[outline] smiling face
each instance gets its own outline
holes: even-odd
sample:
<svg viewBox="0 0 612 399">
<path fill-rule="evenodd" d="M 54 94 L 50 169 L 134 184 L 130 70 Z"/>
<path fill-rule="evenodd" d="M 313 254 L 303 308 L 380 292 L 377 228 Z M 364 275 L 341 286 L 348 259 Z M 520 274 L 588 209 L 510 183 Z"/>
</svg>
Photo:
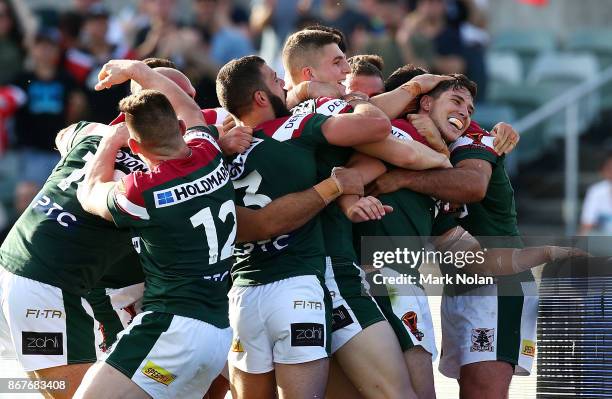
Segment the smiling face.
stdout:
<svg viewBox="0 0 612 399">
<path fill-rule="evenodd" d="M 427 95 L 421 99 L 421 113 L 427 113 L 430 117 L 442 135 L 445 141 L 449 143 L 454 141 L 462 135 L 466 131 L 470 124 L 471 120 L 471 116 L 474 110 L 473 98 L 469 91 L 463 87 L 451 88 L 441 93 L 438 97 L 434 97 Z"/>
<path fill-rule="evenodd" d="M 350 66 L 347 61 L 345 54 L 340 49 L 336 43 L 324 45 L 317 53 L 316 62 L 312 65 L 305 68 L 310 76 L 309 80 L 333 84 L 337 84 L 343 93 L 345 89 L 343 83 L 347 76 L 351 71 Z"/>
</svg>

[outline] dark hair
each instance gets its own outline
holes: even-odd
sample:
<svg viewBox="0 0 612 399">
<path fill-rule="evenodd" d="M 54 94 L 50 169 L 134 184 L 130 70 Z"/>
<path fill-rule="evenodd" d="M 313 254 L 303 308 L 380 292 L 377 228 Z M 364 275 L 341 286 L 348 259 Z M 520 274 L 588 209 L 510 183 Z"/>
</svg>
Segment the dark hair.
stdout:
<svg viewBox="0 0 612 399">
<path fill-rule="evenodd" d="M 239 118 L 251 109 L 253 96 L 256 91 L 268 91 L 261 72 L 261 67 L 266 63 L 263 59 L 257 56 L 252 55 L 232 60 L 222 67 L 217 76 L 216 83 L 216 91 L 220 104 L 229 112 L 233 115 Z"/>
<path fill-rule="evenodd" d="M 463 74 L 450 74 L 446 76 L 452 76 L 455 79 L 440 82 L 436 87 L 427 94 L 432 97 L 437 98 L 444 92 L 451 90 L 464 89 L 468 90 L 474 100 L 477 94 L 477 84 L 469 79 Z"/>
<path fill-rule="evenodd" d="M 151 69 L 160 67 L 164 67 L 174 69 L 178 69 L 175 63 L 172 61 L 168 59 L 154 57 L 150 57 L 143 60 L 143 63 L 150 67 Z"/>
<path fill-rule="evenodd" d="M 415 77 L 424 74 L 429 73 L 426 69 L 416 66 L 412 64 L 407 64 L 397 69 L 389 76 L 385 82 L 385 92 L 391 91 L 406 83 Z"/>
<path fill-rule="evenodd" d="M 336 28 L 319 24 L 309 25 L 301 30 L 317 30 L 327 32 L 335 35 L 340 39 L 337 43 L 340 49 L 345 54 L 347 50 L 347 41 L 345 36 L 343 32 Z"/>
<path fill-rule="evenodd" d="M 373 64 L 364 60 L 360 60 L 349 63 L 351 67 L 351 74 L 354 76 L 372 76 L 379 77 L 382 81 L 383 79 L 382 71 Z"/>
<path fill-rule="evenodd" d="M 384 68 L 384 61 L 382 57 L 378 55 L 370 54 L 364 54 L 362 55 L 356 55 L 348 59 L 347 61 L 353 68 L 353 64 L 363 61 L 371 64 L 380 71 L 381 77 L 382 79 L 382 71 Z M 354 70 L 352 73 L 355 74 Z M 363 73 L 366 74 L 368 73 Z"/>
<path fill-rule="evenodd" d="M 135 134 L 142 146 L 151 151 L 160 151 L 176 148 L 177 138 L 181 138 L 176 114 L 169 100 L 159 91 L 147 89 L 123 98 L 119 104 L 119 111 L 125 114 L 127 124 Z"/>
<path fill-rule="evenodd" d="M 342 39 L 338 35 L 324 30 L 303 30 L 294 33 L 287 38 L 282 51 L 283 64 L 288 67 L 286 72 L 294 78 L 295 73 L 305 67 L 311 65 L 316 62 L 317 58 L 314 52 L 330 44 L 339 44 Z"/>
</svg>

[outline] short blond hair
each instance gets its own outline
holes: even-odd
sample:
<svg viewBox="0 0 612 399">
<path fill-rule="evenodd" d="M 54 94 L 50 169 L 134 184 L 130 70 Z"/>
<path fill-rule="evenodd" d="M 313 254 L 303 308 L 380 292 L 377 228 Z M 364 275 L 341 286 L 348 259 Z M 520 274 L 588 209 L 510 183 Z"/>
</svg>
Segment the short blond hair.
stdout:
<svg viewBox="0 0 612 399">
<path fill-rule="evenodd" d="M 294 33 L 287 38 L 282 51 L 283 64 L 294 82 L 299 81 L 299 74 L 302 68 L 313 65 L 318 59 L 316 52 L 325 46 L 331 44 L 340 44 L 341 38 L 330 32 L 319 30 L 303 30 Z"/>
</svg>

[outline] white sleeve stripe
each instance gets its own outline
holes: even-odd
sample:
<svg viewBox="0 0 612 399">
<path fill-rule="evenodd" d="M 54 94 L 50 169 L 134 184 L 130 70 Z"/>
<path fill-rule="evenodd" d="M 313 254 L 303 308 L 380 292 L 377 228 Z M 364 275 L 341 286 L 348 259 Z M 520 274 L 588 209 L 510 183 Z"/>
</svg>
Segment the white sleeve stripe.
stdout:
<svg viewBox="0 0 612 399">
<path fill-rule="evenodd" d="M 116 193 L 115 196 L 117 203 L 121 209 L 132 216 L 136 217 L 143 220 L 149 220 L 150 218 L 146 208 L 140 206 L 135 204 L 127 199 L 125 195 L 121 193 Z"/>
</svg>

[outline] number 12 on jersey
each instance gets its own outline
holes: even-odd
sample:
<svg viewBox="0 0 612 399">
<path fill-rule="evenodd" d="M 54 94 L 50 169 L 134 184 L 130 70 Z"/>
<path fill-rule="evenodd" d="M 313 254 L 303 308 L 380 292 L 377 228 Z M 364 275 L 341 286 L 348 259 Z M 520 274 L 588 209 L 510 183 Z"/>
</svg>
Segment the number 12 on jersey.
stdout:
<svg viewBox="0 0 612 399">
<path fill-rule="evenodd" d="M 194 228 L 196 228 L 201 225 L 204 226 L 206 238 L 209 250 L 209 264 L 213 264 L 226 259 L 233 255 L 235 238 L 237 230 L 236 223 L 236 214 L 234 202 L 232 200 L 228 200 L 221 205 L 217 218 L 222 222 L 225 223 L 229 214 L 233 215 L 234 221 L 232 229 L 219 254 L 219 240 L 214 218 L 212 213 L 210 207 L 204 208 L 191 217 L 190 220 Z"/>
</svg>

